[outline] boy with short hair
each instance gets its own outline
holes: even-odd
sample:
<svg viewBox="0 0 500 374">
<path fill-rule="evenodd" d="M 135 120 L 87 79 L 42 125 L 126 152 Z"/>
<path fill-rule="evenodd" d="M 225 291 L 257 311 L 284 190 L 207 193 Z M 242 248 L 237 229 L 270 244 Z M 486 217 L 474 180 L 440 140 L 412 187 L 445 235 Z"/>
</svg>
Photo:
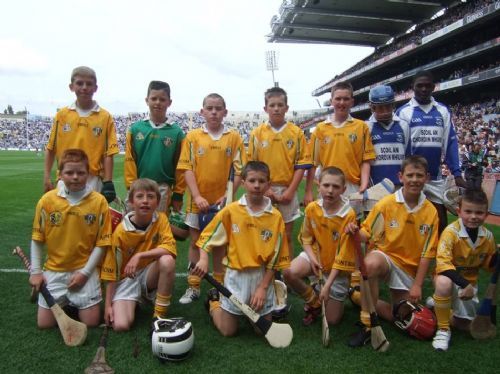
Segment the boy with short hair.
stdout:
<svg viewBox="0 0 500 374">
<path fill-rule="evenodd" d="M 226 268 L 224 283 L 233 294 L 261 315 L 270 320 L 272 311 L 275 306 L 275 297 L 273 284 L 274 272 L 289 267 L 287 243 L 284 239 L 285 229 L 283 219 L 278 210 L 272 206 L 271 200 L 264 195 L 269 187 L 270 173 L 267 165 L 259 161 L 249 161 L 245 166 L 241 175 L 246 193 L 239 200 L 228 205 L 219 212 L 203 231 L 196 244 L 200 249 L 200 258 L 192 273 L 201 278 L 208 272 L 208 255 L 214 248 L 227 244 L 227 253 L 223 261 Z M 221 297 L 216 289 L 210 289 L 208 295 L 209 312 L 216 327 L 223 336 L 234 336 L 238 328 L 238 319 L 243 313 L 225 297 Z"/>
<path fill-rule="evenodd" d="M 76 94 L 76 101 L 72 104 L 59 110 L 55 117 L 46 149 L 44 173 L 44 186 L 45 192 L 54 188 L 51 179 L 51 171 L 55 158 L 59 164 L 63 152 L 67 149 L 74 148 L 82 149 L 87 155 L 89 159 L 89 168 L 90 174 L 87 182 L 92 189 L 102 193 L 108 202 L 114 201 L 116 194 L 112 180 L 113 174 L 113 156 L 119 152 L 116 136 L 115 124 L 111 115 L 93 100 L 93 96 L 98 87 L 95 71 L 88 67 L 81 66 L 73 69 L 71 76 L 70 90 Z"/>
<path fill-rule="evenodd" d="M 31 274 L 28 282 L 38 290 L 42 283 L 46 283 L 47 288 L 58 302 L 76 307 L 81 321 L 89 326 L 98 326 L 100 319 L 100 303 L 102 296 L 97 268 L 107 248 L 111 243 L 111 224 L 108 205 L 104 197 L 91 189 L 87 184 L 89 173 L 89 160 L 85 152 L 79 149 L 68 149 L 62 152 L 58 165 L 61 183 L 54 189 L 44 194 L 37 204 L 33 225 L 31 248 Z M 39 306 L 37 319 L 39 328 L 49 328 L 56 325 L 56 320 L 41 294 L 38 301 Z M 42 268 L 42 262 L 44 258 L 44 243 L 47 248 L 46 261 Z"/>
<path fill-rule="evenodd" d="M 225 101 L 221 95 L 212 92 L 204 98 L 201 113 L 206 122 L 202 127 L 188 132 L 182 147 L 181 154 L 177 168 L 185 172 L 184 176 L 188 190 L 186 202 L 186 223 L 190 228 L 191 243 L 189 249 L 189 262 L 196 263 L 199 259 L 199 251 L 195 245 L 200 233 L 199 216 L 208 212 L 215 206 L 222 205 L 225 199 L 227 182 L 231 166 L 235 173 L 233 193 L 237 190 L 240 182 L 240 176 L 246 157 L 241 137 L 237 131 L 227 129 L 223 124 L 223 120 L 227 113 Z M 188 288 L 179 301 L 183 304 L 187 304 L 199 298 L 201 278 L 191 273 L 188 277 Z M 224 255 L 225 246 L 213 248 L 213 264 L 214 278 L 221 282 L 224 278 L 224 269 L 221 262 Z"/>
<path fill-rule="evenodd" d="M 177 123 L 167 123 L 167 111 L 172 103 L 170 85 L 162 81 L 151 81 L 148 87 L 145 101 L 149 108 L 149 118 L 136 122 L 127 130 L 126 139 L 125 160 L 124 164 L 125 170 L 124 175 L 126 188 L 129 189 L 132 182 L 139 178 L 149 178 L 158 183 L 161 195 L 158 210 L 167 214 L 171 202 L 175 213 L 181 211 L 184 188 L 184 178 L 182 172 L 175 172 L 180 154 L 182 143 L 185 136 L 183 131 Z M 175 230 L 175 226 L 171 228 Z"/>
<path fill-rule="evenodd" d="M 403 161 L 399 178 L 403 187 L 392 194 L 385 197 L 377 203 L 362 224 L 359 230 L 362 241 L 369 242 L 374 249 L 369 252 L 364 259 L 373 300 L 376 305 L 379 293 L 379 281 L 386 281 L 389 287 L 392 305 L 397 304 L 401 300 L 406 299 L 414 303 L 420 302 L 422 295 L 422 286 L 430 264 L 431 260 L 435 258 L 438 239 L 438 217 L 436 209 L 431 202 L 426 199 L 422 191 L 428 178 L 427 160 L 421 156 L 410 156 Z M 359 332 L 353 335 L 349 341 L 349 345 L 353 347 L 365 345 L 369 340 L 370 334 L 370 316 L 366 305 L 362 301 L 361 320 L 363 327 Z M 377 311 L 380 316 L 389 321 L 393 320 L 392 309 L 391 305 L 380 301 L 377 306 Z M 355 233 L 359 228 L 353 224 L 348 227 L 349 232 Z"/>
<path fill-rule="evenodd" d="M 311 151 L 314 167 L 308 172 L 304 202 L 305 206 L 313 200 L 312 188 L 315 168 L 319 166 L 323 167 L 336 166 L 344 172 L 346 179 L 346 197 L 355 192 L 363 192 L 368 188 L 370 173 L 370 162 L 375 159 L 375 153 L 367 124 L 363 121 L 351 117 L 350 112 L 354 102 L 352 85 L 348 82 L 339 82 L 332 87 L 331 96 L 331 104 L 334 109 L 334 114 L 325 121 L 318 124 L 311 136 Z"/>
<path fill-rule="evenodd" d="M 292 238 L 293 222 L 300 217 L 299 203 L 297 195 L 297 189 L 303 177 L 305 170 L 311 168 L 312 162 L 304 134 L 300 128 L 291 122 L 286 122 L 285 118 L 288 108 L 286 91 L 279 87 L 272 87 L 265 92 L 265 104 L 264 109 L 269 117 L 269 121 L 261 124 L 251 131 L 248 149 L 248 160 L 263 161 L 269 166 L 271 175 L 270 187 L 266 194 L 277 207 L 284 219 L 290 255 L 293 259 L 293 243 Z"/>
<path fill-rule="evenodd" d="M 175 274 L 176 245 L 166 215 L 156 210 L 161 197 L 157 183 L 149 179 L 138 179 L 131 184 L 129 194 L 129 204 L 133 209 L 124 218 L 113 234 L 113 244 L 111 250 L 107 252 L 101 271 L 101 278 L 108 283 L 106 289 L 105 312 L 105 323 L 112 325 L 115 331 L 124 331 L 129 330 L 134 321 L 136 304 L 144 298 L 151 301 L 155 300 L 153 318 L 165 318 L 170 303 Z"/>
<path fill-rule="evenodd" d="M 462 329 L 469 330 L 470 322 L 474 319 L 479 302 L 477 297 L 478 285 L 478 275 L 480 267 L 491 270 L 499 259 L 495 251 L 495 242 L 493 234 L 487 229 L 483 225 L 488 214 L 488 200 L 486 194 L 481 190 L 467 189 L 461 199 L 457 211 L 459 219 L 447 226 L 441 235 L 437 249 L 436 264 L 435 291 L 433 296 L 434 302 L 434 309 L 437 319 L 438 329 L 431 345 L 437 350 L 447 351 L 451 337 L 450 324 L 450 312 L 453 308 L 453 326 Z"/>
<path fill-rule="evenodd" d="M 321 314 L 321 301 L 324 300 L 326 305 L 326 316 L 329 323 L 334 324 L 339 322 L 343 314 L 343 303 L 348 293 L 349 276 L 355 267 L 355 262 L 352 237 L 344 233 L 348 224 L 356 222 L 356 214 L 349 204 L 348 200 L 341 196 L 345 190 L 345 177 L 342 171 L 335 166 L 322 169 L 319 180 L 319 192 L 320 198 L 306 207 L 304 220 L 299 236 L 299 240 L 303 247 L 303 252 L 292 261 L 291 267 L 284 272 L 286 282 L 305 302 L 305 308 L 306 314 L 303 320 L 304 325 L 309 325 Z M 314 274 L 318 276 L 320 271 L 328 278 L 319 295 L 316 295 L 312 287 L 304 282 L 303 278 Z"/>
</svg>

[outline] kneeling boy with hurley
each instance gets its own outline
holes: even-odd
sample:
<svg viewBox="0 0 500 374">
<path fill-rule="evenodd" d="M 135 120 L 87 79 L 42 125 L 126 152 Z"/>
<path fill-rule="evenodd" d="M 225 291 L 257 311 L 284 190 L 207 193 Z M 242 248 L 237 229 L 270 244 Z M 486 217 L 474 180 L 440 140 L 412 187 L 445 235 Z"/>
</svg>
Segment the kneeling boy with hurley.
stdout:
<svg viewBox="0 0 500 374">
<path fill-rule="evenodd" d="M 86 185 L 89 174 L 89 160 L 85 152 L 79 149 L 66 149 L 59 158 L 59 173 L 62 182 L 54 189 L 44 194 L 37 204 L 33 226 L 31 249 L 31 275 L 29 281 L 38 291 L 43 282 L 51 294 L 60 303 L 66 303 L 77 308 L 80 320 L 88 326 L 98 326 L 100 319 L 100 304 L 102 297 L 98 271 L 96 269 L 107 247 L 111 245 L 111 223 L 108 206 L 104 197 Z M 37 320 L 39 328 L 48 328 L 56 326 L 56 319 L 43 298 L 40 294 Z M 43 244 L 47 247 L 46 262 L 42 273 Z"/>
<path fill-rule="evenodd" d="M 239 299 L 267 319 L 271 320 L 271 313 L 275 306 L 275 296 L 273 284 L 274 271 L 283 269 L 289 266 L 289 258 L 283 218 L 277 209 L 273 207 L 270 198 L 263 196 L 269 187 L 270 179 L 269 167 L 264 163 L 257 161 L 249 161 L 242 171 L 242 180 L 246 193 L 237 201 L 230 204 L 219 212 L 204 230 L 196 244 L 200 249 L 200 259 L 193 270 L 193 274 L 202 277 L 207 273 L 209 252 L 215 247 L 227 244 L 227 251 L 222 263 L 226 266 L 224 285 Z M 209 312 L 216 327 L 223 336 L 233 336 L 237 332 L 239 316 L 243 314 L 228 298 L 219 295 L 216 289 L 211 289 L 208 296 Z"/>
<path fill-rule="evenodd" d="M 488 202 L 486 194 L 481 190 L 466 190 L 460 201 L 457 212 L 459 219 L 447 226 L 441 235 L 437 251 L 434 300 L 434 310 L 437 318 L 438 328 L 432 344 L 436 350 L 447 351 L 451 337 L 450 324 L 450 310 L 453 309 L 453 326 L 460 329 L 468 330 L 471 322 L 475 317 L 478 304 L 477 291 L 478 272 L 480 267 L 491 269 L 499 259 L 495 252 L 495 241 L 491 232 L 482 226 L 488 214 Z"/>
<path fill-rule="evenodd" d="M 144 298 L 148 300 L 155 300 L 153 318 L 165 318 L 170 301 L 175 275 L 176 245 L 165 213 L 156 211 L 161 196 L 157 183 L 147 178 L 135 180 L 131 185 L 129 192 L 129 206 L 133 209 L 124 218 L 113 234 L 112 248 L 106 255 L 101 272 L 101 278 L 108 283 L 106 288 L 105 317 L 106 324 L 112 324 L 114 331 L 124 331 L 129 330 L 134 321 L 136 304 Z"/>
<path fill-rule="evenodd" d="M 305 210 L 305 215 L 299 237 L 304 250 L 300 255 L 293 260 L 290 268 L 284 272 L 286 282 L 304 299 L 306 315 L 303 319 L 304 325 L 309 325 L 321 314 L 321 300 L 326 302 L 326 316 L 329 323 L 334 324 L 339 322 L 343 314 L 343 303 L 348 293 L 349 276 L 355 267 L 354 245 L 351 235 L 345 234 L 346 226 L 350 223 L 356 223 L 356 214 L 350 206 L 348 200 L 341 197 L 346 188 L 344 174 L 338 167 L 327 167 L 321 171 L 319 182 L 319 191 L 321 198 L 308 205 Z M 322 278 L 319 272 L 323 272 L 328 279 L 322 289 L 320 295 L 316 295 L 312 287 L 304 282 L 303 278 L 314 274 Z"/>
<path fill-rule="evenodd" d="M 393 320 L 392 307 L 389 303 L 378 301 L 380 279 L 386 282 L 390 289 L 391 301 L 393 305 L 404 299 L 417 304 L 422 298 L 422 286 L 430 264 L 431 260 L 435 258 L 438 239 L 438 217 L 436 209 L 431 202 L 426 199 L 422 191 L 429 176 L 427 160 L 421 156 L 410 156 L 403 161 L 399 175 L 399 179 L 403 187 L 394 193 L 381 199 L 374 207 L 362 224 L 360 232 L 361 238 L 364 242 L 370 241 L 374 249 L 368 253 L 364 259 L 371 290 L 373 302 L 377 307 L 377 313 L 383 318 L 389 321 Z M 362 301 L 361 321 L 364 326 L 359 332 L 351 336 L 348 345 L 354 347 L 366 344 L 370 337 L 370 317 L 367 306 Z M 348 231 L 355 232 L 357 228 L 351 225 Z"/>
</svg>

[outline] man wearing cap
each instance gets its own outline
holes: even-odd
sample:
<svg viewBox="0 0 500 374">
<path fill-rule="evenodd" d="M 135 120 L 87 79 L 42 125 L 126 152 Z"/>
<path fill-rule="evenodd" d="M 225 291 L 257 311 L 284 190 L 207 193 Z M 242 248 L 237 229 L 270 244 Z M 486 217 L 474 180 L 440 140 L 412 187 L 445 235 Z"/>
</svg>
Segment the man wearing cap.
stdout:
<svg viewBox="0 0 500 374">
<path fill-rule="evenodd" d="M 405 154 L 409 139 L 409 131 L 408 124 L 394 114 L 394 93 L 391 87 L 386 85 L 380 85 L 371 89 L 369 93 L 369 99 L 372 115 L 367 122 L 370 132 L 376 155 L 376 159 L 371 165 L 370 173 L 371 183 L 375 185 L 381 182 L 384 178 L 388 178 L 393 182 L 395 186 L 399 186 L 400 182 L 398 176 Z"/>
<path fill-rule="evenodd" d="M 432 96 L 435 86 L 431 71 L 420 70 L 414 75 L 412 86 L 415 95 L 411 100 L 396 111 L 398 117 L 409 124 L 410 136 L 407 153 L 413 155 L 420 155 L 426 158 L 429 166 L 430 181 L 426 185 L 424 189 L 425 196 L 435 205 L 439 215 L 439 234 L 447 225 L 447 213 L 443 203 L 445 184 L 445 180 L 441 174 L 441 159 L 445 162 L 455 179 L 455 184 L 459 187 L 466 187 L 459 164 L 458 145 L 455 130 L 451 118 L 451 113 L 445 105 L 434 100 Z"/>
</svg>

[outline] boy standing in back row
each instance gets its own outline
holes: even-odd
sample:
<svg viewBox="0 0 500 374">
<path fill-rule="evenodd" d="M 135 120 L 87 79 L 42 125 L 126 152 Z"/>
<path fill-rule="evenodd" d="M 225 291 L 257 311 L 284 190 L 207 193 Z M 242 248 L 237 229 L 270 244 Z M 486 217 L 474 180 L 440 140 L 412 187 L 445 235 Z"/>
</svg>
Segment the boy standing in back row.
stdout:
<svg viewBox="0 0 500 374">
<path fill-rule="evenodd" d="M 92 189 L 102 193 L 108 202 L 115 200 L 116 194 L 112 180 L 113 174 L 113 156 L 119 152 L 116 136 L 115 124 L 111 115 L 93 100 L 93 96 L 98 87 L 95 71 L 89 67 L 81 66 L 73 69 L 71 76 L 70 90 L 76 94 L 76 101 L 72 104 L 59 110 L 55 117 L 46 149 L 44 175 L 44 188 L 45 192 L 54 188 L 51 179 L 51 171 L 55 158 L 59 162 L 64 151 L 70 148 L 76 148 L 82 150 L 88 155 L 90 172 L 87 182 Z"/>
<path fill-rule="evenodd" d="M 282 215 L 285 222 L 286 233 L 290 255 L 290 259 L 293 258 L 293 244 L 292 239 L 293 221 L 300 217 L 299 204 L 297 193 L 297 189 L 304 175 L 304 171 L 312 166 L 309 152 L 303 131 L 297 126 L 291 122 L 286 122 L 285 115 L 288 110 L 286 91 L 281 88 L 274 87 L 265 91 L 265 111 L 269 117 L 269 121 L 260 125 L 251 132 L 248 150 L 248 160 L 265 162 L 270 168 L 271 182 L 270 187 L 265 194 L 275 204 Z"/>
</svg>

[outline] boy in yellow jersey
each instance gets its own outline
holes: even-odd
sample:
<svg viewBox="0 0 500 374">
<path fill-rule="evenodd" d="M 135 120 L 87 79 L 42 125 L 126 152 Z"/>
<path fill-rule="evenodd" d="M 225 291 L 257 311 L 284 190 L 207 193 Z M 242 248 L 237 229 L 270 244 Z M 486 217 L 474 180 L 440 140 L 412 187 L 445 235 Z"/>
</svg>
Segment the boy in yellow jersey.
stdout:
<svg viewBox="0 0 500 374">
<path fill-rule="evenodd" d="M 98 89 L 95 71 L 88 67 L 81 66 L 73 69 L 71 76 L 70 90 L 76 94 L 76 101 L 72 104 L 59 110 L 55 117 L 46 149 L 44 173 L 44 186 L 45 192 L 54 188 L 51 179 L 51 171 L 54 161 L 60 162 L 61 156 L 66 149 L 75 148 L 82 149 L 88 156 L 89 160 L 90 174 L 87 182 L 92 189 L 102 193 L 108 202 L 114 201 L 116 194 L 112 180 L 113 174 L 113 156 L 119 152 L 114 121 L 111 115 L 93 100 L 93 95 Z"/>
<path fill-rule="evenodd" d="M 33 226 L 31 248 L 31 274 L 28 282 L 38 290 L 43 282 L 58 303 L 77 307 L 80 320 L 88 326 L 98 326 L 100 319 L 100 303 L 102 299 L 98 270 L 96 270 L 107 248 L 111 243 L 111 224 L 108 205 L 104 197 L 87 186 L 87 178 L 89 174 L 89 161 L 85 153 L 79 149 L 67 149 L 62 154 L 59 161 L 59 173 L 62 183 L 56 188 L 44 194 L 37 204 Z M 39 328 L 49 328 L 56 325 L 56 320 L 42 296 L 39 295 L 37 320 Z M 46 257 L 46 261 L 42 270 L 42 262 Z M 44 255 L 44 244 L 48 250 Z"/>
<path fill-rule="evenodd" d="M 237 201 L 230 204 L 220 211 L 202 233 L 196 244 L 200 249 L 200 259 L 191 273 L 201 277 L 208 272 L 208 254 L 215 248 L 227 244 L 227 253 L 223 260 L 226 270 L 224 284 L 238 298 L 267 319 L 271 320 L 271 313 L 275 306 L 275 297 L 273 284 L 274 272 L 289 267 L 287 242 L 284 238 L 285 231 L 283 218 L 277 209 L 273 207 L 270 199 L 264 195 L 269 187 L 270 172 L 266 164 L 259 161 L 249 161 L 242 172 L 242 180 L 246 193 Z M 216 289 L 210 289 L 208 295 L 209 312 L 216 327 L 223 336 L 233 336 L 237 333 L 239 316 L 243 314 L 229 299 L 220 296 Z"/>
<path fill-rule="evenodd" d="M 134 321 L 136 304 L 143 299 L 150 300 L 155 300 L 153 318 L 165 318 L 170 304 L 172 290 L 175 277 L 176 244 L 171 232 L 167 217 L 163 212 L 156 211 L 161 197 L 157 183 L 149 179 L 138 179 L 131 184 L 129 194 L 129 204 L 133 209 L 124 218 L 113 234 L 112 249 L 107 252 L 101 271 L 101 279 L 107 281 L 105 307 L 105 322 L 113 326 L 114 331 L 124 331 L 129 330 Z"/>
<path fill-rule="evenodd" d="M 299 238 L 304 250 L 292 261 L 290 269 L 284 272 L 286 282 L 305 302 L 305 308 L 306 314 L 303 320 L 304 325 L 309 325 L 321 314 L 321 301 L 324 300 L 326 304 L 326 316 L 329 323 L 334 324 L 339 322 L 343 314 L 343 303 L 348 294 L 349 276 L 355 267 L 355 263 L 352 236 L 345 233 L 347 224 L 356 222 L 356 214 L 349 204 L 348 200 L 341 196 L 345 190 L 345 176 L 339 168 L 331 167 L 322 169 L 319 179 L 319 190 L 320 198 L 307 206 Z M 318 276 L 320 271 L 328 278 L 321 290 L 320 295 L 316 295 L 312 287 L 304 282 L 303 278 L 314 274 Z"/>
<path fill-rule="evenodd" d="M 377 312 L 383 318 L 389 321 L 393 320 L 392 305 L 381 301 L 377 303 L 379 292 L 379 281 L 387 282 L 390 291 L 391 301 L 393 305 L 404 299 L 417 303 L 422 299 L 422 286 L 431 261 L 435 258 L 438 239 L 438 217 L 436 209 L 431 202 L 426 199 L 422 191 L 429 177 L 427 160 L 421 156 L 409 156 L 403 161 L 399 175 L 399 179 L 403 187 L 394 193 L 383 198 L 375 206 L 361 226 L 360 233 L 362 241 L 369 242 L 373 249 L 366 255 L 365 260 L 373 301 L 377 306 Z M 364 327 L 357 333 L 352 335 L 348 344 L 353 347 L 365 345 L 370 339 L 370 318 L 367 307 L 362 302 L 361 321 Z M 351 232 L 357 232 L 357 226 L 352 223 L 347 229 Z"/>
<path fill-rule="evenodd" d="M 290 255 L 293 259 L 293 243 L 292 239 L 293 221 L 300 217 L 299 204 L 297 193 L 297 189 L 304 175 L 304 171 L 312 166 L 309 150 L 303 131 L 297 126 L 291 122 L 286 122 L 285 115 L 288 110 L 286 91 L 278 87 L 272 87 L 265 92 L 265 111 L 269 117 L 269 121 L 260 125 L 251 132 L 248 149 L 248 160 L 263 161 L 269 166 L 271 174 L 271 188 L 265 193 L 277 207 L 284 219 Z"/>
<path fill-rule="evenodd" d="M 213 92 L 204 98 L 201 113 L 206 122 L 201 128 L 190 131 L 184 140 L 177 168 L 185 172 L 185 180 L 188 190 L 186 201 L 186 223 L 190 228 L 191 243 L 189 249 L 189 262 L 196 263 L 199 259 L 199 250 L 195 247 L 200 233 L 199 216 L 212 210 L 214 206 L 222 205 L 225 198 L 227 182 L 231 167 L 234 168 L 235 176 L 233 192 L 237 190 L 240 182 L 240 174 L 246 158 L 242 139 L 237 131 L 227 129 L 222 122 L 227 113 L 226 104 L 222 96 Z M 201 278 L 191 273 L 188 277 L 188 287 L 185 293 L 179 300 L 181 304 L 187 304 L 199 298 Z M 213 250 L 213 264 L 214 278 L 221 282 L 224 278 L 224 269 L 221 262 L 226 248 L 222 246 Z"/>
<path fill-rule="evenodd" d="M 340 82 L 333 86 L 331 93 L 331 104 L 334 109 L 333 115 L 325 121 L 318 124 L 311 136 L 311 152 L 314 167 L 308 171 L 304 201 L 305 206 L 313 200 L 312 186 L 316 167 L 323 167 L 336 166 L 344 172 L 346 179 L 346 197 L 355 192 L 363 192 L 368 188 L 370 176 L 370 162 L 375 159 L 375 153 L 368 126 L 365 122 L 351 117 L 350 110 L 354 103 L 352 84 L 348 82 Z"/>
<path fill-rule="evenodd" d="M 485 220 L 488 214 L 488 202 L 486 194 L 481 190 L 466 190 L 460 201 L 457 211 L 459 219 L 447 226 L 441 235 L 437 249 L 435 286 L 434 299 L 434 309 L 438 322 L 438 329 L 432 343 L 436 350 L 447 351 L 451 337 L 450 324 L 450 310 L 453 309 L 453 327 L 465 330 L 469 329 L 471 320 L 475 317 L 478 304 L 477 292 L 478 274 L 481 267 L 491 270 L 499 259 L 495 252 L 495 241 L 492 233 L 483 226 Z"/>
<path fill-rule="evenodd" d="M 167 111 L 172 102 L 170 87 L 168 83 L 161 81 L 151 81 L 148 87 L 145 101 L 149 108 L 149 118 L 136 122 L 127 130 L 124 169 L 125 186 L 128 190 L 132 182 L 139 178 L 150 178 L 158 183 L 161 195 L 158 207 L 160 211 L 168 214 L 171 202 L 175 216 L 181 211 L 184 188 L 185 188 L 183 172 L 176 172 L 177 165 L 183 140 L 185 136 L 183 131 L 177 123 L 167 123 Z M 176 226 L 172 224 L 171 228 L 178 237 L 182 237 L 182 230 L 178 230 Z"/>
</svg>

